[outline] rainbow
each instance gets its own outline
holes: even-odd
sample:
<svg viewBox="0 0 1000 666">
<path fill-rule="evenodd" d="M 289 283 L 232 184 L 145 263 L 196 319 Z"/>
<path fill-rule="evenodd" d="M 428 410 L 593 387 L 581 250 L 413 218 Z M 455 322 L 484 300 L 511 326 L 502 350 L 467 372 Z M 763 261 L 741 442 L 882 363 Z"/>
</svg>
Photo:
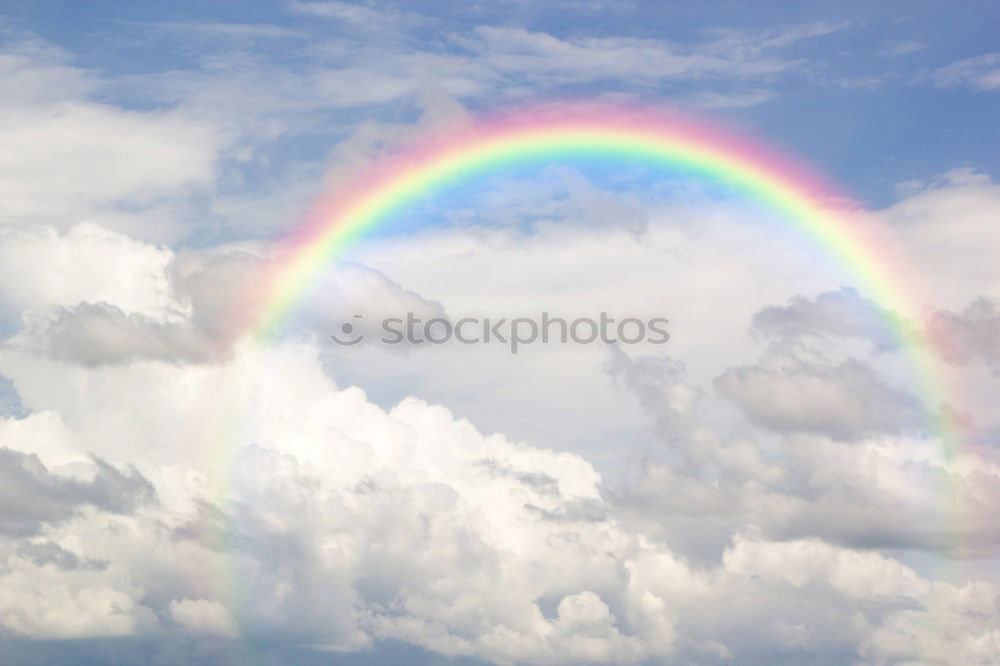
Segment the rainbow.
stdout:
<svg viewBox="0 0 1000 666">
<path fill-rule="evenodd" d="M 594 158 L 604 163 L 636 163 L 673 172 L 680 171 L 722 183 L 763 204 L 812 241 L 857 280 L 867 295 L 886 311 L 885 324 L 904 349 L 909 351 L 934 433 L 943 439 L 948 456 L 952 456 L 953 428 L 943 408 L 943 382 L 938 375 L 929 341 L 913 322 L 921 321 L 921 312 L 908 294 L 916 282 L 904 263 L 886 243 L 881 242 L 848 199 L 811 174 L 808 169 L 768 147 L 737 134 L 682 115 L 646 108 L 573 103 L 523 109 L 480 117 L 446 132 L 431 132 L 336 184 L 304 223 L 281 244 L 276 263 L 249 323 L 240 328 L 251 331 L 259 339 L 268 339 L 287 321 L 324 267 L 338 259 L 348 247 L 420 196 L 475 176 L 527 164 Z"/>
</svg>

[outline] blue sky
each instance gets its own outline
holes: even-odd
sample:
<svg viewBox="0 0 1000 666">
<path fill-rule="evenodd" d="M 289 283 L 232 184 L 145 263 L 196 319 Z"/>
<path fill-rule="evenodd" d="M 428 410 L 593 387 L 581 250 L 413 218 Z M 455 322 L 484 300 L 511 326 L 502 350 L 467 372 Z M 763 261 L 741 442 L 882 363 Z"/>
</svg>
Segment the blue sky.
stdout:
<svg viewBox="0 0 1000 666">
<path fill-rule="evenodd" d="M 998 130 L 1000 8 L 994 3 L 554 2 L 8 2 L 0 6 L 0 662 L 124 664 L 606 664 L 952 666 L 993 663 L 1000 650 L 1000 444 L 1000 271 Z M 283 239 L 321 194 L 395 148 L 495 109 L 567 98 L 671 108 L 733 128 L 787 152 L 855 198 L 850 217 L 912 269 L 889 274 L 914 303 L 880 302 L 860 275 L 781 217 L 720 184 L 679 173 L 576 160 L 525 165 L 461 182 L 420 199 L 321 271 L 283 333 L 268 341 L 232 330 L 256 306 Z M 529 345 L 515 355 L 498 345 L 336 346 L 329 335 L 343 324 L 411 313 L 424 317 L 535 317 L 544 311 L 561 317 L 669 318 L 669 343 Z M 886 317 L 900 317 L 926 341 L 910 349 L 887 343 Z M 955 443 L 929 425 L 941 408 L 961 414 L 965 430 Z M 914 378 L 914 357 L 928 362 L 944 405 Z"/>
</svg>

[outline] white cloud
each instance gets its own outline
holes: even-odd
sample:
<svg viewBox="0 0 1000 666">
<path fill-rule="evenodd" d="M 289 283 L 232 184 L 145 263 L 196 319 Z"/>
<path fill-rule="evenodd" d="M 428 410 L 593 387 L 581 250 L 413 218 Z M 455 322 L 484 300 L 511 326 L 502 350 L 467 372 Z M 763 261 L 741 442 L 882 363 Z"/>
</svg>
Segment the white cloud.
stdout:
<svg viewBox="0 0 1000 666">
<path fill-rule="evenodd" d="M 13 222 L 48 223 L 64 229 L 84 219 L 98 215 L 117 220 L 119 227 L 145 231 L 149 237 L 176 237 L 173 229 L 160 229 L 137 213 L 178 206 L 193 193 L 211 186 L 216 176 L 216 162 L 226 138 L 218 127 L 179 108 L 131 109 L 106 101 L 110 81 L 99 73 L 73 65 L 68 54 L 36 38 L 7 29 L 9 40 L 0 58 L 0 187 L 0 214 L 5 224 Z"/>
<path fill-rule="evenodd" d="M 731 506 L 724 553 L 714 566 L 691 568 L 648 527 L 667 521 L 669 513 L 647 501 L 649 526 L 626 519 L 618 505 L 605 499 L 600 477 L 583 458 L 482 434 L 441 407 L 409 398 L 388 412 L 371 405 L 358 388 L 337 389 L 318 367 L 314 347 L 288 344 L 265 350 L 244 349 L 231 361 L 206 367 L 143 362 L 99 371 L 54 366 L 70 384 L 87 377 L 86 401 L 53 402 L 51 389 L 35 396 L 72 423 L 76 449 L 100 451 L 112 460 L 131 460 L 156 485 L 159 502 L 109 524 L 105 512 L 90 512 L 53 526 L 47 536 L 83 558 L 110 562 L 110 567 L 58 573 L 84 596 L 93 588 L 126 614 L 110 622 L 97 601 L 73 602 L 87 623 L 71 626 L 19 598 L 5 626 L 23 636 L 143 634 L 163 611 L 185 632 L 259 632 L 338 649 L 360 649 L 377 639 L 396 638 L 448 655 L 469 655 L 500 663 L 626 663 L 658 657 L 753 654 L 762 650 L 804 649 L 832 655 L 870 641 L 918 601 L 956 591 L 938 588 L 893 558 L 810 539 L 774 541 L 756 534 Z M 20 389 L 26 376 L 45 377 L 41 359 L 11 365 L 4 366 Z M 781 499 L 759 491 L 741 500 L 766 516 L 779 510 Z M 234 588 L 217 585 L 204 571 L 239 571 L 245 582 Z M 843 477 L 828 473 L 822 481 L 832 492 L 849 486 L 855 473 L 845 468 Z M 835 456 L 818 448 L 809 468 L 829 467 Z M 43 436 L 44 422 L 35 421 L 39 433 L 19 439 L 27 447 Z M 932 485 L 901 481 L 896 494 Z M 822 525 L 836 513 L 832 505 L 812 523 Z M 893 467 L 888 458 L 876 476 L 884 480 Z M 702 483 L 679 472 L 676 483 Z M 690 415 L 690 407 L 678 402 L 670 409 Z M 136 406 L 156 403 L 155 416 Z M 17 590 L 16 576 L 3 586 Z"/>
<path fill-rule="evenodd" d="M 185 193 L 186 188 L 208 186 L 214 177 L 214 164 L 220 145 L 220 138 L 211 127 L 172 111 L 130 111 L 80 98 L 8 107 L 2 111 L 5 118 L 0 136 L 1 212 L 6 219 L 63 219 L 65 215 L 79 216 L 112 205 L 147 205 L 169 196 L 176 197 Z M 65 87 L 64 83 L 55 81 L 54 86 Z"/>
<path fill-rule="evenodd" d="M 80 223 L 61 234 L 54 228 L 37 225 L 0 227 L 0 289 L 19 311 L 55 305 L 71 307 L 83 302 L 104 302 L 127 311 L 163 319 L 175 314 L 181 306 L 172 299 L 166 271 L 173 253 L 166 248 L 142 242 L 89 223 Z M 32 279 L 26 280 L 24 275 L 32 275 Z"/>
<path fill-rule="evenodd" d="M 899 613 L 862 644 L 859 653 L 863 659 L 859 663 L 868 666 L 911 661 L 948 664 L 989 664 L 1000 649 L 1000 629 L 995 618 L 995 609 L 998 602 L 997 589 L 992 585 L 980 582 L 971 582 L 953 591 L 949 596 L 946 620 L 929 616 L 927 611 L 916 609 Z"/>
<path fill-rule="evenodd" d="M 98 636 L 126 636 L 154 628 L 156 624 L 155 614 L 140 604 L 141 590 L 128 584 L 125 571 L 117 567 L 113 572 L 63 572 L 53 567 L 32 565 L 16 557 L 7 559 L 5 570 L 2 575 L 3 590 L 0 594 L 0 626 L 5 635 L 19 637 L 68 639 Z"/>
<path fill-rule="evenodd" d="M 883 241 L 902 250 L 909 265 L 920 269 L 907 279 L 913 282 L 912 289 L 927 305 L 937 309 L 957 310 L 966 306 L 973 295 L 991 295 L 1000 293 L 1000 281 L 995 270 L 995 256 L 1000 250 L 1000 237 L 995 232 L 995 211 L 1000 210 L 1000 187 L 989 176 L 969 167 L 952 169 L 927 183 L 905 183 L 901 200 L 876 214 L 880 226 L 891 232 Z M 960 260 L 961 270 L 954 269 Z"/>
<path fill-rule="evenodd" d="M 179 195 L 186 186 L 209 184 L 214 174 L 217 140 L 210 129 L 170 112 L 132 112 L 85 102 L 68 102 L 49 109 L 34 108 L 27 113 L 9 109 L 0 138 L 1 154 L 9 157 L 0 160 L 0 198 L 3 202 L 2 213 L 5 217 L 51 216 L 113 204 L 145 204 L 162 197 Z"/>
</svg>

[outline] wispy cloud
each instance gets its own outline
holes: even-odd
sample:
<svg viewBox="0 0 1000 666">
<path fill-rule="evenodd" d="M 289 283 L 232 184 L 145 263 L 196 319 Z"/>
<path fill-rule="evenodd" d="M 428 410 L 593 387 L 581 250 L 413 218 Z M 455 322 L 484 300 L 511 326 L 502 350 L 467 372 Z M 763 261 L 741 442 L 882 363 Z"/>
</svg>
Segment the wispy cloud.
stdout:
<svg viewBox="0 0 1000 666">
<path fill-rule="evenodd" d="M 774 97 L 774 93 L 760 89 L 750 91 L 726 93 L 709 91 L 697 93 L 690 98 L 690 105 L 695 107 L 709 109 L 744 108 L 766 102 Z"/>
<path fill-rule="evenodd" d="M 793 69 L 800 62 L 793 57 L 784 57 L 771 53 L 806 39 L 834 32 L 844 26 L 824 25 L 792 26 L 783 30 L 760 31 L 716 30 L 707 32 L 703 41 L 683 45 L 660 39 L 611 37 L 578 37 L 562 39 L 547 33 L 509 27 L 479 26 L 469 35 L 453 35 L 452 41 L 474 55 L 477 60 L 497 71 L 510 76 L 522 76 L 537 83 L 565 83 L 617 79 L 648 84 L 673 80 L 712 78 L 767 78 Z"/>
<path fill-rule="evenodd" d="M 301 39 L 309 35 L 302 31 L 277 25 L 263 24 L 223 22 L 160 22 L 150 23 L 128 22 L 134 25 L 141 25 L 166 30 L 181 32 L 199 33 L 237 38 L 266 39 Z"/>
<path fill-rule="evenodd" d="M 918 79 L 942 88 L 950 88 L 959 87 L 983 91 L 990 91 L 1000 89 L 1000 53 L 990 53 L 962 60 L 925 72 Z"/>
<path fill-rule="evenodd" d="M 900 41 L 890 43 L 883 48 L 879 49 L 875 54 L 886 57 L 899 57 L 923 51 L 929 47 L 927 43 L 916 41 Z"/>
</svg>

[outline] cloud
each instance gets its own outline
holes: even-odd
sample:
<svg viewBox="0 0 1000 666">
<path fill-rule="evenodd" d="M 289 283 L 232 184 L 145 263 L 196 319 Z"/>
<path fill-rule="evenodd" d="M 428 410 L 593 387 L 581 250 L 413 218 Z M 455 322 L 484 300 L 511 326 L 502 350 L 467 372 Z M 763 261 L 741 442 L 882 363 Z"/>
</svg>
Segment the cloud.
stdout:
<svg viewBox="0 0 1000 666">
<path fill-rule="evenodd" d="M 475 55 L 476 60 L 506 75 L 526 77 L 537 84 L 567 84 L 576 82 L 623 78 L 648 84 L 675 79 L 694 79 L 706 77 L 768 78 L 794 67 L 795 61 L 764 54 L 769 49 L 786 47 L 801 39 L 831 31 L 835 28 L 804 28 L 769 32 L 765 35 L 723 31 L 713 34 L 711 39 L 695 46 L 684 47 L 664 41 L 644 38 L 606 37 L 583 37 L 561 39 L 550 34 L 512 27 L 478 26 L 470 36 L 452 36 L 454 42 Z"/>
<path fill-rule="evenodd" d="M 20 219 L 58 219 L 70 211 L 77 215 L 112 206 L 146 206 L 166 197 L 180 197 L 194 188 L 208 186 L 215 177 L 215 159 L 224 141 L 215 128 L 174 109 L 130 110 L 94 100 L 103 83 L 96 74 L 72 68 L 61 54 L 31 41 L 16 43 L 0 59 L 0 97 L 5 120 L 0 135 L 0 214 L 8 221 Z"/>
<path fill-rule="evenodd" d="M 35 103 L 56 105 L 91 94 L 99 85 L 92 72 L 72 66 L 70 55 L 61 49 L 34 36 L 22 34 L 11 35 L 10 27 L 4 26 L 4 36 L 9 39 L 7 47 L 0 56 L 0 69 L 4 74 L 2 86 L 6 108 L 27 110 Z"/>
<path fill-rule="evenodd" d="M 71 55 L 29 34 L 18 34 L 0 61 L 8 86 L 8 133 L 0 133 L 0 144 L 10 159 L 6 168 L 0 159 L 0 175 L 8 186 L 1 209 L 10 221 L 44 222 L 63 230 L 85 218 L 150 240 L 185 240 L 196 221 L 218 233 L 247 235 L 249 229 L 285 229 L 322 186 L 324 154 L 301 159 L 300 143 L 332 145 L 356 125 L 340 120 L 345 109 L 369 108 L 368 115 L 390 123 L 398 120 L 392 105 L 417 106 L 433 91 L 469 102 L 523 97 L 527 85 L 544 85 L 554 91 L 565 85 L 615 79 L 643 89 L 672 79 L 762 79 L 789 70 L 797 61 L 773 56 L 777 50 L 837 28 L 821 24 L 712 35 L 690 44 L 660 40 L 611 37 L 560 38 L 544 32 L 485 25 L 471 32 L 457 24 L 442 24 L 443 43 L 427 44 L 414 37 L 420 25 L 442 21 L 383 7 L 331 2 L 291 4 L 296 13 L 333 19 L 336 41 L 305 28 L 293 30 L 270 24 L 211 22 L 150 22 L 137 24 L 168 32 L 190 44 L 191 60 L 182 67 L 133 75 L 84 68 Z M 733 108 L 763 102 L 772 92 L 757 88 L 689 95 L 692 105 L 710 108 Z M 257 40 L 297 39 L 304 57 L 293 67 L 262 55 Z M 358 32 L 377 35 L 377 49 Z"/>
<path fill-rule="evenodd" d="M 185 33 L 204 33 L 219 37 L 227 37 L 238 40 L 247 39 L 283 39 L 300 40 L 308 35 L 304 32 L 266 23 L 195 22 L 158 22 L 141 24 L 145 26 Z"/>
<path fill-rule="evenodd" d="M 465 52 L 450 59 L 478 83 L 478 95 L 495 90 L 495 85 L 482 87 L 501 76 L 511 77 L 515 88 L 526 79 L 532 82 L 558 85 L 577 82 L 627 78 L 647 85 L 658 81 L 709 76 L 730 78 L 767 77 L 790 68 L 796 62 L 764 55 L 765 51 L 790 47 L 804 40 L 832 33 L 843 28 L 847 24 L 817 22 L 765 30 L 707 30 L 704 38 L 692 44 L 681 44 L 659 39 L 615 37 L 581 37 L 561 38 L 547 32 L 508 26 L 478 25 L 470 32 L 463 25 L 443 24 L 442 20 L 397 9 L 342 2 L 295 2 L 290 5 L 294 11 L 343 23 L 358 31 L 378 34 L 398 46 L 412 42 L 414 30 L 435 22 L 451 46 L 457 46 Z M 408 58 L 391 58 L 396 64 L 392 71 L 407 71 L 405 62 L 428 61 L 433 58 L 430 52 L 416 53 L 410 48 Z M 745 105 L 759 101 L 763 93 L 759 91 L 728 100 L 714 99 L 717 105 Z"/>
<path fill-rule="evenodd" d="M 386 31 L 402 33 L 411 31 L 415 28 L 433 22 L 431 18 L 420 13 L 354 3 L 335 0 L 311 1 L 296 0 L 289 5 L 293 11 L 312 16 L 347 23 L 351 28 L 369 31 Z"/>
<path fill-rule="evenodd" d="M 824 435 L 798 434 L 803 425 L 801 412 L 795 412 L 782 426 L 794 432 L 782 434 L 780 449 L 747 434 L 739 427 L 732 433 L 712 411 L 710 394 L 689 388 L 683 366 L 668 359 L 644 357 L 632 358 L 617 350 L 606 368 L 639 398 L 665 448 L 660 452 L 654 449 L 629 476 L 629 482 L 611 492 L 617 515 L 633 528 L 667 543 L 673 553 L 698 566 L 716 565 L 743 526 L 753 525 L 771 540 L 818 539 L 852 549 L 901 548 L 936 551 L 962 551 L 965 556 L 979 557 L 1000 542 L 1000 533 L 976 517 L 969 522 L 958 520 L 946 508 L 962 505 L 962 515 L 980 515 L 974 507 L 989 505 L 1000 490 L 998 468 L 977 469 L 985 461 L 946 462 L 943 443 L 937 440 L 852 432 L 849 438 L 842 434 L 848 423 L 835 417 L 822 420 L 832 431 Z M 758 403 L 795 410 L 796 404 L 778 392 L 757 395 Z M 963 490 L 955 493 L 950 505 L 941 505 L 936 494 L 942 484 Z M 817 400 L 817 409 L 837 409 L 828 401 Z M 837 374 L 844 367 L 821 363 L 823 368 Z M 870 368 L 862 374 L 872 380 Z M 775 363 L 772 351 L 767 362 Z"/>
<path fill-rule="evenodd" d="M 0 257 L 11 258 L 0 270 L 0 284 L 8 284 L 7 295 L 22 311 L 22 330 L 3 344 L 47 354 L 55 359 L 92 366 L 150 360 L 184 363 L 213 362 L 228 354 L 231 345 L 260 313 L 265 282 L 274 264 L 260 247 L 231 246 L 202 251 L 183 251 L 177 254 L 165 248 L 142 243 L 94 225 L 78 225 L 61 235 L 50 229 L 0 231 Z M 411 312 L 422 318 L 447 316 L 440 305 L 403 288 L 374 269 L 347 262 L 317 276 L 309 294 L 303 296 L 297 315 L 284 324 L 295 331 L 327 337 L 347 321 L 368 337 L 381 337 L 381 320 Z M 54 274 L 26 284 L 16 277 L 32 263 L 47 265 Z"/>
<path fill-rule="evenodd" d="M 869 299 L 862 296 L 854 288 L 844 287 L 835 292 L 825 292 L 810 300 L 799 295 L 792 299 L 787 306 L 769 306 L 762 309 L 752 317 L 752 331 L 766 337 L 791 340 L 809 339 L 814 337 L 857 338 L 869 341 L 876 351 L 889 351 L 897 348 L 899 343 L 891 327 L 895 315 L 885 310 Z"/>
<path fill-rule="evenodd" d="M 736 108 L 743 108 L 756 105 L 773 98 L 774 94 L 768 91 L 759 89 L 750 91 L 726 93 L 718 92 L 701 92 L 691 97 L 691 103 L 694 107 L 709 109 Z"/>
<path fill-rule="evenodd" d="M 889 43 L 883 48 L 877 51 L 876 55 L 888 57 L 898 57 L 912 54 L 926 49 L 930 46 L 923 42 L 912 40 L 905 40 L 903 41 L 897 41 Z"/>
<path fill-rule="evenodd" d="M 267 635 L 274 644 L 305 643 L 340 650 L 362 650 L 374 641 L 401 640 L 439 653 L 508 663 L 604 663 L 672 658 L 707 661 L 802 649 L 831 664 L 930 593 L 930 583 L 897 560 L 793 535 L 833 523 L 834 502 L 775 541 L 747 526 L 748 515 L 779 520 L 790 501 L 763 490 L 784 478 L 737 465 L 741 449 L 729 441 L 707 451 L 697 474 L 649 475 L 647 487 L 674 501 L 673 511 L 644 501 L 645 521 L 637 521 L 605 496 L 600 475 L 582 457 L 485 435 L 441 407 L 410 398 L 387 411 L 372 405 L 358 388 L 339 389 L 321 373 L 312 346 L 297 342 L 270 349 L 245 349 L 228 362 L 202 367 L 137 363 L 87 373 L 95 402 L 59 408 L 79 435 L 77 447 L 102 446 L 109 457 L 129 457 L 155 487 L 159 503 L 137 505 L 118 527 L 109 526 L 105 511 L 118 506 L 98 498 L 98 512 L 59 512 L 60 520 L 49 523 L 47 538 L 82 558 L 109 563 L 106 568 L 64 570 L 23 557 L 1 581 L 4 589 L 21 590 L 19 576 L 32 577 L 36 597 L 20 592 L 0 608 L 0 624 L 19 636 L 151 635 L 164 617 L 179 632 Z M 679 390 L 681 367 L 644 361 L 634 364 L 619 357 L 616 373 L 656 409 Z M 213 432 L 204 440 L 205 405 L 219 407 L 219 388 L 240 377 L 240 430 L 222 443 Z M 699 478 L 714 460 L 743 476 L 746 493 Z M 253 572 L 236 591 L 219 587 L 203 572 L 221 567 Z M 677 552 L 696 553 L 699 538 L 721 550 L 717 558 L 690 565 Z M 845 467 L 842 475 L 821 475 L 816 484 L 845 489 L 856 473 Z M 78 614 L 76 625 L 48 612 L 40 599 L 51 599 Z M 196 463 L 215 456 L 204 444 L 234 450 L 219 468 Z M 169 428 L 130 405 L 127 395 L 138 404 L 156 403 Z M 814 448 L 815 459 L 801 469 L 821 469 L 836 457 Z M 691 419 L 692 402 L 667 402 L 671 413 Z M 681 511 L 702 531 L 683 531 L 670 515 Z M 869 463 L 846 450 L 844 458 L 864 469 Z M 898 492 L 934 485 L 900 482 Z M 47 594 L 47 585 L 62 585 L 66 593 Z M 103 608 L 122 609 L 114 621 Z M 865 622 L 846 622 L 860 612 Z M 221 471 L 224 484 L 209 480 Z"/>
<path fill-rule="evenodd" d="M 23 541 L 18 544 L 16 552 L 17 556 L 29 560 L 37 566 L 52 565 L 61 570 L 66 571 L 82 568 L 99 569 L 105 569 L 109 564 L 105 561 L 100 561 L 89 558 L 83 558 L 52 541 L 41 541 L 37 542 Z"/>
<path fill-rule="evenodd" d="M 182 627 L 192 633 L 202 633 L 232 637 L 237 633 L 235 622 L 226 607 L 219 602 L 202 599 L 184 599 L 171 601 L 168 607 L 170 617 Z"/>
<path fill-rule="evenodd" d="M 834 437 L 850 438 L 881 431 L 897 431 L 919 427 L 926 419 L 918 400 L 904 391 L 887 385 L 865 364 L 852 360 L 834 366 L 789 358 L 768 360 L 764 365 L 745 366 L 728 370 L 715 380 L 716 388 L 740 407 L 753 423 L 782 432 L 818 432 Z"/>
<path fill-rule="evenodd" d="M 923 182 L 908 182 L 901 186 L 902 199 L 887 208 L 876 213 L 874 219 L 888 234 L 883 241 L 891 247 L 898 247 L 907 258 L 910 274 L 899 277 L 914 298 L 931 310 L 949 309 L 956 310 L 967 306 L 971 295 L 1000 293 L 1000 280 L 996 274 L 994 257 L 1000 250 L 1000 238 L 995 232 L 995 216 L 1000 207 L 1000 187 L 989 175 L 971 167 L 959 167 Z M 960 262 L 961 270 L 953 268 Z"/>
<path fill-rule="evenodd" d="M 61 233 L 49 226 L 18 226 L 0 227 L 0 285 L 4 298 L 20 311 L 54 305 L 72 307 L 84 302 L 103 302 L 128 311 L 156 318 L 167 318 L 179 310 L 181 306 L 170 298 L 170 286 L 166 272 L 174 253 L 165 247 L 142 242 L 91 223 L 80 223 Z M 34 280 L 23 280 L 25 274 L 34 274 Z"/>
<path fill-rule="evenodd" d="M 1000 374 L 1000 309 L 995 302 L 985 298 L 978 298 L 960 313 L 944 311 L 934 313 L 928 323 L 928 333 L 936 342 L 936 347 L 947 362 L 958 365 L 964 365 L 974 361 L 981 361 L 992 369 L 995 374 Z"/>
<path fill-rule="evenodd" d="M 134 467 L 123 473 L 101 459 L 92 460 L 93 475 L 91 479 L 84 481 L 51 473 L 37 456 L 3 447 L 0 451 L 0 475 L 4 479 L 0 496 L 0 534 L 27 536 L 37 534 L 45 525 L 69 520 L 78 510 L 88 505 L 114 513 L 129 513 L 138 506 L 155 500 L 155 489 Z"/>
<path fill-rule="evenodd" d="M 1000 53 L 989 53 L 958 61 L 923 73 L 919 79 L 941 88 L 965 88 L 973 90 L 988 91 L 1000 88 Z"/>
<path fill-rule="evenodd" d="M 961 638 L 953 631 L 927 630 L 927 611 L 916 609 L 900 613 L 863 643 L 858 651 L 863 660 L 859 663 L 873 666 L 891 660 L 930 660 L 942 663 L 987 663 L 996 655 L 998 626 L 993 616 L 998 600 L 996 586 L 979 582 L 970 582 L 955 590 L 949 610 L 949 616 L 955 627 L 961 627 Z"/>
<path fill-rule="evenodd" d="M 86 638 L 94 636 L 128 636 L 140 631 L 148 631 L 156 626 L 156 617 L 145 607 L 141 605 L 141 589 L 120 587 L 104 572 L 66 572 L 50 567 L 38 567 L 8 560 L 8 568 L 0 579 L 3 583 L 3 590 L 0 594 L 0 631 L 6 638 L 61 639 Z M 29 650 L 28 660 L 34 659 Z"/>
<path fill-rule="evenodd" d="M 762 29 L 716 28 L 705 30 L 705 34 L 713 38 L 711 43 L 714 50 L 745 54 L 754 53 L 767 48 L 786 48 L 804 40 L 831 34 L 849 27 L 850 23 L 846 21 L 834 22 L 820 21 Z"/>
<path fill-rule="evenodd" d="M 134 314 L 129 314 L 116 307 L 103 303 L 79 305 L 71 309 L 57 310 L 43 326 L 45 330 L 36 334 L 47 339 L 43 344 L 53 358 L 95 366 L 110 363 L 121 363 L 139 359 L 153 359 L 186 362 L 201 362 L 213 358 L 214 352 L 207 339 L 189 326 L 182 324 L 165 324 Z"/>
</svg>

